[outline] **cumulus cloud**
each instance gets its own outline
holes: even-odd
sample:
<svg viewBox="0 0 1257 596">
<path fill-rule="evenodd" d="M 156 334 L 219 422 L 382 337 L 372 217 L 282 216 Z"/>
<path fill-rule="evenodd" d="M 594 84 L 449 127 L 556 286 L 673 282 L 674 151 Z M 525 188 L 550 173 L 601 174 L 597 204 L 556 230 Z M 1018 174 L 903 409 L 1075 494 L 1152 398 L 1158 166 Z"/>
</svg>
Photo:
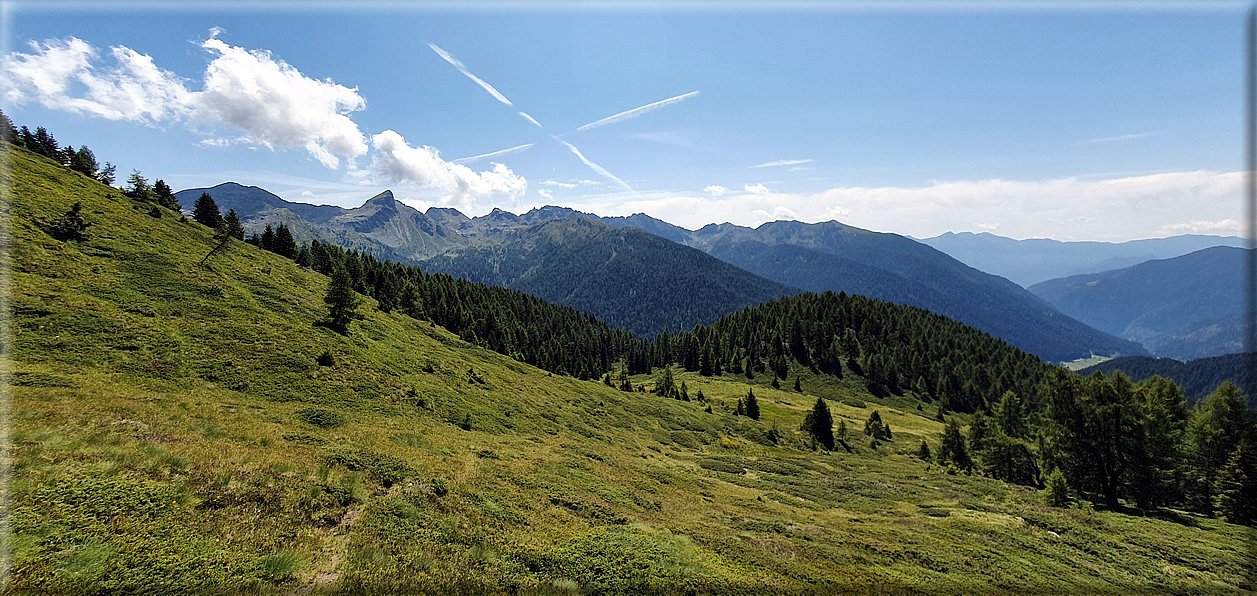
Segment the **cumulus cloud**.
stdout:
<svg viewBox="0 0 1257 596">
<path fill-rule="evenodd" d="M 758 184 L 748 184 L 744 186 L 745 192 L 753 194 L 767 194 L 771 192 L 765 185 L 756 183 Z"/>
<path fill-rule="evenodd" d="M 32 53 L 12 52 L 0 62 L 4 74 L 0 77 L 5 99 L 15 105 L 33 101 L 51 109 L 80 113 L 112 120 L 123 120 L 151 124 L 183 117 L 190 111 L 193 96 L 179 77 L 155 66 L 151 58 L 125 47 L 113 47 L 110 51 L 114 64 L 108 67 L 98 67 L 100 51 L 83 40 L 71 37 L 65 40 L 47 40 L 42 43 L 30 42 Z"/>
<path fill-rule="evenodd" d="M 578 185 L 574 183 L 569 183 L 561 182 L 551 179 L 547 179 L 539 184 L 546 186 L 565 188 L 573 188 Z"/>
<path fill-rule="evenodd" d="M 366 139 L 348 114 L 365 108 L 365 101 L 357 91 L 332 82 L 309 78 L 290 65 L 263 50 L 249 50 L 229 45 L 212 35 L 201 46 L 216 56 L 206 69 L 203 91 L 194 94 L 192 124 L 224 125 L 244 131 L 249 142 L 268 147 L 302 147 L 329 169 L 339 167 L 339 155 L 353 160 L 367 153 Z"/>
<path fill-rule="evenodd" d="M 400 134 L 391 130 L 386 130 L 370 138 L 377 152 L 370 167 L 373 171 L 395 182 L 411 184 L 422 187 L 439 189 L 447 202 L 467 207 L 476 199 L 498 194 L 517 197 L 526 191 L 527 183 L 524 178 L 515 174 L 502 163 L 492 163 L 492 169 L 478 173 L 465 166 L 442 160 L 437 150 L 429 146 L 411 147 Z"/>
<path fill-rule="evenodd" d="M 215 146 L 239 142 L 268 147 L 303 148 L 329 169 L 339 167 L 341 157 L 353 159 L 367 153 L 366 139 L 347 114 L 365 108 L 365 101 L 355 89 L 308 77 L 265 51 L 251 51 L 229 45 L 217 38 L 217 29 L 200 46 L 214 57 L 205 70 L 202 90 L 192 92 L 183 79 L 156 66 L 151 57 L 122 46 L 110 47 L 111 65 L 102 65 L 101 51 L 77 38 L 31 43 L 32 53 L 13 52 L 3 58 L 2 84 L 5 100 L 18 104 L 33 100 L 49 108 L 152 125 L 168 121 L 182 122 L 195 129 L 225 127 L 244 133 L 231 138 L 211 134 L 205 144 Z"/>
<path fill-rule="evenodd" d="M 703 191 L 715 197 L 718 197 L 728 193 L 729 189 L 725 187 L 717 185 L 711 185 L 704 188 Z"/>
<path fill-rule="evenodd" d="M 546 189 L 539 189 L 538 194 L 548 201 L 553 201 L 553 195 L 551 191 Z"/>
</svg>

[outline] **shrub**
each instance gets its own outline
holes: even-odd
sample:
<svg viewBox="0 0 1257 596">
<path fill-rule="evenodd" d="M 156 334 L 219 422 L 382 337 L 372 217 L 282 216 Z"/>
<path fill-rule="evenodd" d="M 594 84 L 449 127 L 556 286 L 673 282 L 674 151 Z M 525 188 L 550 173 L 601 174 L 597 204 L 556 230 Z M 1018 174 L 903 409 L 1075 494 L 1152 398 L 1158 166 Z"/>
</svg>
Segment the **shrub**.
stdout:
<svg viewBox="0 0 1257 596">
<path fill-rule="evenodd" d="M 319 366 L 329 367 L 335 366 L 335 359 L 329 348 L 317 357 L 317 362 Z"/>
<path fill-rule="evenodd" d="M 322 428 L 329 428 L 338 426 L 344 423 L 343 417 L 338 412 L 320 408 L 307 408 L 298 411 L 295 413 L 298 418 L 307 423 Z"/>
<path fill-rule="evenodd" d="M 346 450 L 335 453 L 326 459 L 328 465 L 342 465 L 351 470 L 364 472 L 366 476 L 388 487 L 407 478 L 411 478 L 416 475 L 416 471 L 399 458 L 366 450 Z"/>
</svg>

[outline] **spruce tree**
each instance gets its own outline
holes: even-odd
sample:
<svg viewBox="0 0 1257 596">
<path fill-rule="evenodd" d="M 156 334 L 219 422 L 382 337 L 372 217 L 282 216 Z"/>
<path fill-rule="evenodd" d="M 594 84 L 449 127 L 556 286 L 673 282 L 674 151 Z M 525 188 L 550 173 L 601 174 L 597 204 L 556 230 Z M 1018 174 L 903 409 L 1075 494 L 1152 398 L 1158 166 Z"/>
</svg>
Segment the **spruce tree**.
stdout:
<svg viewBox="0 0 1257 596">
<path fill-rule="evenodd" d="M 745 410 L 747 416 L 754 420 L 760 420 L 760 408 L 756 397 L 754 396 L 753 389 L 748 389 L 748 393 L 745 399 Z"/>
<path fill-rule="evenodd" d="M 275 253 L 290 259 L 295 259 L 298 251 L 297 245 L 293 236 L 286 224 L 281 222 L 275 230 L 274 235 L 273 244 L 271 250 Z"/>
<path fill-rule="evenodd" d="M 258 246 L 264 250 L 273 252 L 275 243 L 275 230 L 268 224 L 265 228 L 259 240 Z M 356 259 L 351 259 L 350 263 L 357 263 Z M 353 275 L 350 276 L 352 286 Z"/>
<path fill-rule="evenodd" d="M 938 464 L 943 465 L 950 463 L 962 470 L 972 470 L 973 464 L 965 445 L 965 439 L 955 418 L 947 422 L 938 456 Z"/>
<path fill-rule="evenodd" d="M 158 204 L 173 211 L 180 211 L 180 206 L 171 189 L 161 178 L 154 182 L 152 189 L 152 195 Z"/>
<path fill-rule="evenodd" d="M 350 279 L 343 266 L 338 263 L 333 266 L 332 275 L 328 285 L 325 302 L 329 307 L 329 313 L 328 326 L 342 334 L 347 333 L 349 323 L 355 315 L 359 300 L 351 286 Z"/>
<path fill-rule="evenodd" d="M 806 417 L 802 429 L 808 432 L 814 439 L 828 450 L 832 450 L 834 446 L 833 427 L 833 418 L 823 399 L 818 397 L 816 404 Z"/>
<path fill-rule="evenodd" d="M 922 439 L 919 447 L 917 453 L 917 457 L 923 460 L 929 462 L 933 460 L 932 455 L 929 447 L 926 441 Z"/>
<path fill-rule="evenodd" d="M 228 235 L 239 240 L 244 240 L 245 232 L 243 228 L 242 223 L 235 211 L 232 208 L 225 217 L 224 222 Z"/>
<path fill-rule="evenodd" d="M 195 203 L 193 211 L 193 220 L 201 224 L 211 228 L 216 229 L 224 227 L 225 223 L 217 205 L 208 193 L 203 192 Z"/>
</svg>

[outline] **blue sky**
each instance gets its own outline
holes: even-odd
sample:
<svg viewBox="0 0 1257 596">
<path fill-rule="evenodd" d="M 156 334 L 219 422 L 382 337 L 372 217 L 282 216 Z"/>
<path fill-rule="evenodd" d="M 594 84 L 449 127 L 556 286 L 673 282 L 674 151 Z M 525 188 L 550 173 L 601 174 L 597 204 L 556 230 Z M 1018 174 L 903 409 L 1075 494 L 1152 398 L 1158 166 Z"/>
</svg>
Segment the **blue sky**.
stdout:
<svg viewBox="0 0 1257 596">
<path fill-rule="evenodd" d="M 605 215 L 645 212 L 690 228 L 724 220 L 752 226 L 773 219 L 836 220 L 866 228 L 925 237 L 948 231 L 989 231 L 1007 236 L 1119 241 L 1184 232 L 1242 234 L 1243 5 L 1211 5 L 1210 10 L 1131 10 L 1121 5 L 1079 12 L 1004 4 L 993 10 L 852 10 L 850 4 L 795 11 L 536 9 L 456 12 L 387 4 L 356 13 L 301 6 L 261 11 L 195 10 L 161 13 L 151 6 L 41 11 L 35 4 L 9 4 L 1 107 L 17 124 L 44 125 L 64 143 L 86 144 L 125 175 L 135 168 L 178 189 L 231 181 L 262 186 L 290 200 L 353 206 L 386 188 L 414 206 L 451 205 L 471 214 L 556 203 Z M 675 101 L 579 132 L 582 125 L 670 98 Z M 433 49 L 435 45 L 512 103 L 505 104 Z M 126 48 L 135 65 L 151 59 L 151 70 L 123 68 L 111 48 Z M 523 150 L 460 163 L 454 160 L 522 146 Z"/>
</svg>

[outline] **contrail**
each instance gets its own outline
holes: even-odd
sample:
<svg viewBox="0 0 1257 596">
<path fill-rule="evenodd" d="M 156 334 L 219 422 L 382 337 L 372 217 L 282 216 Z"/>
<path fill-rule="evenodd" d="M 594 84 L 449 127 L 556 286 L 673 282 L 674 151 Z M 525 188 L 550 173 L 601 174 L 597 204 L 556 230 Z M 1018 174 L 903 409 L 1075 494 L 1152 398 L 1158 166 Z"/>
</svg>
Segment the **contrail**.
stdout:
<svg viewBox="0 0 1257 596">
<path fill-rule="evenodd" d="M 539 128 L 544 128 L 541 124 L 531 116 L 523 111 L 519 111 L 518 114 L 525 119 L 535 125 Z"/>
<path fill-rule="evenodd" d="M 699 94 L 699 90 L 659 101 L 613 115 L 584 125 L 577 128 L 572 132 L 584 131 L 624 120 L 633 118 L 650 111 L 675 103 L 682 101 L 688 98 Z"/>
<path fill-rule="evenodd" d="M 628 184 L 597 164 L 587 158 L 573 145 L 563 140 L 557 136 L 550 135 L 557 141 L 564 145 L 585 164 L 597 173 L 613 181 L 630 192 L 635 192 Z"/>
<path fill-rule="evenodd" d="M 487 91 L 500 102 L 510 106 L 514 104 L 487 82 L 479 78 L 473 74 L 456 58 L 435 44 L 429 43 L 429 47 L 432 49 L 445 60 L 455 67 L 466 76 L 475 82 Z"/>
<path fill-rule="evenodd" d="M 532 143 L 528 143 L 510 148 L 484 154 L 452 160 L 452 163 L 458 163 L 460 164 L 473 162 L 482 159 L 502 155 L 524 151 L 535 145 Z"/>
<path fill-rule="evenodd" d="M 757 165 L 749 166 L 749 168 L 761 168 L 803 164 L 812 162 L 812 159 L 797 159 L 793 160 L 781 160 L 759 164 Z"/>
</svg>

